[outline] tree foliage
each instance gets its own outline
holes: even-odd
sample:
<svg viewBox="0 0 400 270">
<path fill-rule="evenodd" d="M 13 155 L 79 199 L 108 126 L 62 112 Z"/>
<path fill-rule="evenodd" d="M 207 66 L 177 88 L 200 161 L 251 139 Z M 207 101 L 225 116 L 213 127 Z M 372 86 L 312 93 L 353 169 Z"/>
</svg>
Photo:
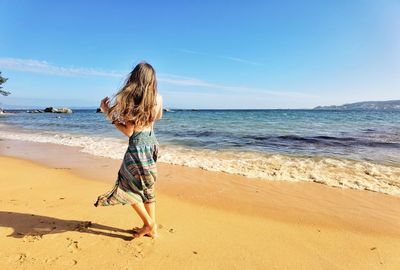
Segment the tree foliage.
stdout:
<svg viewBox="0 0 400 270">
<path fill-rule="evenodd" d="M 7 96 L 11 93 L 10 92 L 3 89 L 3 87 L 1 85 L 5 83 L 8 79 L 9 78 L 5 78 L 1 76 L 1 70 L 0 72 L 0 95 Z"/>
</svg>

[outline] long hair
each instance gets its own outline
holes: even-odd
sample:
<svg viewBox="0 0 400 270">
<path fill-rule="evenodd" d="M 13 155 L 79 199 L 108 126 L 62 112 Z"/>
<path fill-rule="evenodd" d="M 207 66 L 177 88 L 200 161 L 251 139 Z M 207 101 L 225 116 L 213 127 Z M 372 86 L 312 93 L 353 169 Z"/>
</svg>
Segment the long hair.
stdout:
<svg viewBox="0 0 400 270">
<path fill-rule="evenodd" d="M 149 125 L 154 121 L 155 117 L 154 107 L 155 107 L 157 92 L 157 84 L 155 70 L 151 65 L 145 62 L 141 62 L 131 71 L 122 88 L 114 95 L 114 103 L 109 110 L 108 117 L 113 120 L 117 119 L 126 123 L 134 124 L 135 128 L 145 127 Z"/>
</svg>

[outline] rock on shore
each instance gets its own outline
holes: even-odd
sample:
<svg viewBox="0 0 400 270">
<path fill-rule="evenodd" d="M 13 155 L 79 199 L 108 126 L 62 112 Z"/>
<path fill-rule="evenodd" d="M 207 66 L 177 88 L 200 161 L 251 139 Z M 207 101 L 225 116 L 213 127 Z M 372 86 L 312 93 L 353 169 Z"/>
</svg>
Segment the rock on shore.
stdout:
<svg viewBox="0 0 400 270">
<path fill-rule="evenodd" d="M 48 108 L 44 109 L 44 112 L 57 113 L 72 113 L 72 110 L 68 108 L 60 108 L 46 107 Z"/>
</svg>

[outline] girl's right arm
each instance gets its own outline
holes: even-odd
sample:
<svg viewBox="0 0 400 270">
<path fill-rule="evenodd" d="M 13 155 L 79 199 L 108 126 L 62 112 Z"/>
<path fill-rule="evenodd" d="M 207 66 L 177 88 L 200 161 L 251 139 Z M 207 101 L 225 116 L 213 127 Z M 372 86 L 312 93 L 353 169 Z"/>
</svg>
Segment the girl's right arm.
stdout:
<svg viewBox="0 0 400 270">
<path fill-rule="evenodd" d="M 101 112 L 103 112 L 106 117 L 108 117 L 109 111 L 109 105 L 110 101 L 108 97 L 106 97 L 102 99 L 100 105 Z"/>
</svg>

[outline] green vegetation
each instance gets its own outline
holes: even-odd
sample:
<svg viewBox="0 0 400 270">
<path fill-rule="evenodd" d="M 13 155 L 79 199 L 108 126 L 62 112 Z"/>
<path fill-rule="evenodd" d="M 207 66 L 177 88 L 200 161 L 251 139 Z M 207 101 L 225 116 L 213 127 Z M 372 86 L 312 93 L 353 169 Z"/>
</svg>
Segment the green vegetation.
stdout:
<svg viewBox="0 0 400 270">
<path fill-rule="evenodd" d="M 3 78 L 5 77 L 1 76 L 1 70 L 0 73 L 0 95 L 7 96 L 11 94 L 9 91 L 4 90 L 2 86 L 1 85 L 5 83 L 8 79 L 9 78 Z"/>
</svg>

